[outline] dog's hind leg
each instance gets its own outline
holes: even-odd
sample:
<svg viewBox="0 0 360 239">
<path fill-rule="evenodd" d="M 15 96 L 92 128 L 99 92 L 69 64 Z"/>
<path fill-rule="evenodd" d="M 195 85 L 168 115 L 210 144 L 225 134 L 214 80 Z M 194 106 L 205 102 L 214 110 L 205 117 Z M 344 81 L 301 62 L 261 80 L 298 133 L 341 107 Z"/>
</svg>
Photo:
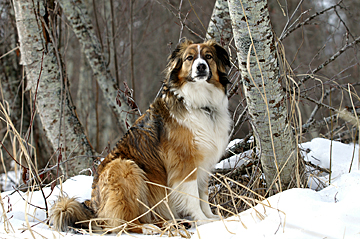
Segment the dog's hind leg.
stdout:
<svg viewBox="0 0 360 239">
<path fill-rule="evenodd" d="M 93 190 L 95 190 L 92 195 L 92 204 L 96 210 L 97 218 L 103 221 L 104 227 L 118 231 L 124 229 L 126 226 L 126 230 L 138 233 L 143 233 L 142 227 L 138 227 L 141 223 L 151 221 L 151 217 L 150 212 L 141 218 L 135 219 L 138 217 L 145 211 L 143 206 L 138 200 L 142 201 L 145 204 L 147 204 L 148 189 L 144 172 L 138 166 L 135 162 L 118 158 L 107 164 L 105 169 L 102 171 L 97 184 Z M 128 222 L 132 222 L 129 225 Z"/>
</svg>

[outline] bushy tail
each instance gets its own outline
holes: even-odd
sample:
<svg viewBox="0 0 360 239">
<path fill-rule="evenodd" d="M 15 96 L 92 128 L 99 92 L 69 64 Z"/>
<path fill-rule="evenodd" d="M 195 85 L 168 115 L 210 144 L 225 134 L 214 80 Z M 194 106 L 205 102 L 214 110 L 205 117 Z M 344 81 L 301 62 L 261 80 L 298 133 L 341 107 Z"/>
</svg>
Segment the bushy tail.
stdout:
<svg viewBox="0 0 360 239">
<path fill-rule="evenodd" d="M 76 202 L 76 198 L 70 198 L 66 196 L 60 196 L 56 202 L 52 207 L 50 211 L 50 221 L 56 230 L 67 231 L 69 227 L 82 228 L 89 228 L 89 222 L 77 223 L 78 222 L 89 220 L 95 216 L 91 209 L 88 208 L 83 204 L 77 201 Z"/>
</svg>

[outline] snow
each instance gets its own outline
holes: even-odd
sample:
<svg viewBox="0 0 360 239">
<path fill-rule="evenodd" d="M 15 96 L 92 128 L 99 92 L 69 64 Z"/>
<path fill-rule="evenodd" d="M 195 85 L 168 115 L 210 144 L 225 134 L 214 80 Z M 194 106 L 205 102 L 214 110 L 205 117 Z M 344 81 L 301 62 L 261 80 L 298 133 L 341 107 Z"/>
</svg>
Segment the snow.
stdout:
<svg viewBox="0 0 360 239">
<path fill-rule="evenodd" d="M 324 168 L 329 168 L 331 159 L 332 172 L 330 186 L 328 174 L 322 173 L 318 174 L 318 178 L 328 186 L 319 191 L 308 189 L 291 189 L 275 195 L 262 202 L 255 207 L 237 215 L 223 220 L 209 223 L 189 230 L 193 234 L 191 238 L 220 238 L 224 239 L 237 238 L 348 238 L 360 238 L 360 205 L 358 197 L 360 193 L 360 171 L 358 171 L 358 146 L 344 144 L 336 142 L 318 138 L 300 145 L 304 150 L 305 159 Z M 31 238 L 30 230 L 26 230 L 28 221 L 29 225 L 33 225 L 32 232 L 35 238 L 90 238 L 90 235 L 84 235 L 68 233 L 59 233 L 54 231 L 48 226 L 42 223 L 35 225 L 40 220 L 44 220 L 46 216 L 44 210 L 26 204 L 22 197 L 38 207 L 44 207 L 44 200 L 40 191 L 23 193 L 21 198 L 18 192 L 9 191 L 1 194 L 3 208 L 10 223 L 6 225 L 4 214 L 1 218 L 0 231 L 0 238 Z M 68 180 L 54 190 L 47 200 L 51 204 L 60 192 L 60 188 L 70 196 L 77 196 L 81 201 L 90 198 L 92 177 L 86 176 L 77 176 Z M 129 235 L 123 234 L 122 238 L 159 238 L 159 234 L 154 236 L 134 234 Z M 47 196 L 51 191 L 49 187 L 43 190 Z M 107 238 L 114 238 L 116 234 L 106 235 Z M 316 180 L 310 180 L 309 185 L 313 184 Z M 352 159 L 353 161 L 350 174 L 349 170 Z M 11 210 L 8 210 L 9 206 L 8 201 L 11 205 Z"/>
<path fill-rule="evenodd" d="M 247 163 L 251 160 L 252 152 L 253 151 L 249 150 L 242 153 L 234 155 L 229 158 L 225 159 L 221 161 L 215 165 L 215 169 L 232 169 L 240 166 Z M 244 140 L 242 139 L 235 139 L 230 142 L 229 143 L 226 149 L 228 150 L 229 149 L 236 144 L 240 143 Z M 252 137 L 249 141 L 252 142 L 254 142 L 253 141 Z"/>
<path fill-rule="evenodd" d="M 2 186 L 3 191 L 8 191 L 13 189 L 12 186 L 18 182 L 18 179 L 21 178 L 21 174 L 20 170 L 15 171 L 10 171 L 5 174 L 1 174 L 0 177 L 0 183 Z"/>
<path fill-rule="evenodd" d="M 358 169 L 359 162 L 358 145 L 346 145 L 336 141 L 331 141 L 324 139 L 320 138 L 316 138 L 309 142 L 301 144 L 301 147 L 306 150 L 307 149 L 311 151 L 305 155 L 305 160 L 310 162 L 323 168 L 330 169 L 330 158 L 331 160 L 331 169 L 332 173 L 330 182 L 337 179 L 342 175 L 349 172 L 350 167 L 351 165 L 351 171 Z M 329 174 L 323 174 L 316 178 L 311 178 L 308 185 L 312 188 L 316 188 L 320 180 L 322 183 L 329 182 Z"/>
<path fill-rule="evenodd" d="M 348 144 L 350 145 L 344 144 L 333 140 L 332 145 L 332 162 L 334 171 L 339 174 L 343 174 L 349 171 L 351 161 L 348 160 L 354 158 L 351 170 L 358 169 L 358 145 Z M 324 139 L 320 138 L 316 138 L 309 142 L 301 144 L 302 148 L 311 150 L 311 152 L 307 154 L 307 158 L 315 164 L 325 168 L 330 168 L 330 155 L 331 141 Z M 356 150 L 354 154 L 354 149 Z"/>
</svg>

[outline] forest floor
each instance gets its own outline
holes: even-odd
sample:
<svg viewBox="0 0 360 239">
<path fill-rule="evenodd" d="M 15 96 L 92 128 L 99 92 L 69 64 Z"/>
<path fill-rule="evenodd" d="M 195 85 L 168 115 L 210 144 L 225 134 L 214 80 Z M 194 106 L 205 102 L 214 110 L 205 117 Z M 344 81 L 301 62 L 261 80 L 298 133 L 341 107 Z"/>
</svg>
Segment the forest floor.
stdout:
<svg viewBox="0 0 360 239">
<path fill-rule="evenodd" d="M 310 188 L 316 188 L 319 182 L 328 186 L 320 190 L 294 188 L 277 194 L 261 202 L 256 206 L 234 216 L 218 221 L 211 222 L 186 231 L 184 236 L 195 238 L 220 238 L 224 239 L 239 238 L 360 238 L 360 205 L 358 196 L 360 195 L 360 179 L 358 146 L 350 145 L 324 139 L 317 138 L 299 146 L 307 152 L 304 159 L 323 168 L 330 168 L 330 158 L 331 160 L 331 180 L 329 184 L 329 174 L 321 173 L 314 177 L 310 176 L 309 184 Z M 1 193 L 2 203 L 2 215 L 0 227 L 0 238 L 88 238 L 101 235 L 99 234 L 84 234 L 68 232 L 57 232 L 44 223 L 46 217 L 44 200 L 41 191 L 29 191 L 25 193 L 12 190 Z M 92 177 L 88 176 L 76 176 L 65 181 L 61 186 L 63 191 L 70 197 L 75 196 L 82 200 L 90 198 Z M 160 238 L 160 235 L 143 235 L 122 233 L 122 238 Z M 49 207 L 61 192 L 60 187 L 56 186 L 47 200 Z M 42 191 L 47 195 L 51 193 L 51 188 L 47 187 Z M 106 234 L 106 238 L 115 238 L 117 234 Z M 168 237 L 165 233 L 161 238 Z M 175 238 L 182 238 L 178 234 Z"/>
</svg>

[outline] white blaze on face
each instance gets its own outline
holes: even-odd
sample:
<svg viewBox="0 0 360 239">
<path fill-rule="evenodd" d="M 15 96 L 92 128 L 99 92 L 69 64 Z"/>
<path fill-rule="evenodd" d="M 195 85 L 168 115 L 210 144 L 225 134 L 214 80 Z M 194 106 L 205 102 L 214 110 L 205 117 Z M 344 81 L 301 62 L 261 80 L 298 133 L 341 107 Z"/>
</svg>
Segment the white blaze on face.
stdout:
<svg viewBox="0 0 360 239">
<path fill-rule="evenodd" d="M 208 63 L 203 59 L 201 57 L 200 51 L 201 53 L 200 45 L 198 45 L 198 54 L 196 58 L 193 63 L 192 67 L 191 76 L 192 79 L 197 80 L 203 81 L 208 79 L 210 73 Z"/>
</svg>

